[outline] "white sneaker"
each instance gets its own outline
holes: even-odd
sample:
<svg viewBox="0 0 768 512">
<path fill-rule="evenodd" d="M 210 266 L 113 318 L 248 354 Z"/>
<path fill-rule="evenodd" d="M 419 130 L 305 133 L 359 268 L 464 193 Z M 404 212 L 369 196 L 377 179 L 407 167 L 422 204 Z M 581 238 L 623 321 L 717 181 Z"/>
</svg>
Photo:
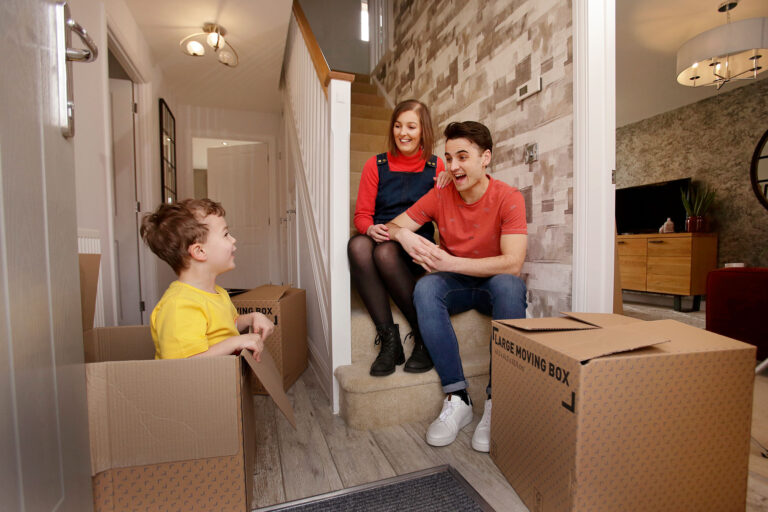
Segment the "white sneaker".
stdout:
<svg viewBox="0 0 768 512">
<path fill-rule="evenodd" d="M 436 446 L 445 446 L 450 444 L 456 439 L 458 432 L 472 421 L 473 415 L 472 406 L 465 403 L 459 396 L 453 395 L 449 395 L 444 401 L 443 408 L 438 418 L 431 423 L 426 434 L 426 440 L 429 445 Z"/>
<path fill-rule="evenodd" d="M 492 404 L 491 399 L 487 399 L 484 406 L 484 412 L 481 420 L 476 427 L 472 439 L 471 447 L 477 451 L 486 453 L 490 451 L 490 436 L 491 414 Z"/>
</svg>

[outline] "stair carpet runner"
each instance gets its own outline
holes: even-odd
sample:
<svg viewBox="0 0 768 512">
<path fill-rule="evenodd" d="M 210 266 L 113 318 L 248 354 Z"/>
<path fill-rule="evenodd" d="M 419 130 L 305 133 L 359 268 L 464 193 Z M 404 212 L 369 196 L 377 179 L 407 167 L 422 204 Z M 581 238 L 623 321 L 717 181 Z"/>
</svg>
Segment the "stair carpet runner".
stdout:
<svg viewBox="0 0 768 512">
<path fill-rule="evenodd" d="M 351 428 L 372 429 L 393 425 L 434 419 L 440 412 L 444 396 L 435 370 L 419 374 L 405 373 L 401 364 L 393 374 L 385 377 L 371 377 L 368 371 L 379 350 L 374 345 L 375 327 L 356 291 L 352 290 L 351 332 L 352 344 L 352 365 L 337 367 L 335 374 L 340 384 L 340 414 Z M 367 76 L 357 75 L 352 87 L 350 158 L 351 175 L 350 180 L 350 223 L 352 218 L 362 169 L 368 157 L 386 151 L 388 126 L 391 110 Z M 489 356 L 490 318 L 475 311 L 469 311 L 452 317 L 452 322 L 458 338 L 465 376 L 470 384 L 469 393 L 473 401 L 475 415 L 482 415 L 489 370 Z M 400 325 L 401 339 L 412 329 L 396 307 L 392 304 L 394 322 Z M 413 349 L 413 343 L 409 342 L 404 346 L 406 359 Z M 356 234 L 355 225 L 350 224 L 350 234 Z"/>
</svg>

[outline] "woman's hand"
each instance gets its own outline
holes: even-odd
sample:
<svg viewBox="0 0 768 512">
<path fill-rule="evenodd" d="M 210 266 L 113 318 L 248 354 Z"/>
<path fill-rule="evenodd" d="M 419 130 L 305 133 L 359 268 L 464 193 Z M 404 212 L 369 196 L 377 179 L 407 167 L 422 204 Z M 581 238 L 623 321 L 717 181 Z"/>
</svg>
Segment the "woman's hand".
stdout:
<svg viewBox="0 0 768 512">
<path fill-rule="evenodd" d="M 436 188 L 441 189 L 445 187 L 452 181 L 452 177 L 450 173 L 446 171 L 442 171 L 437 177 L 433 178 L 436 183 Z"/>
<path fill-rule="evenodd" d="M 387 226 L 384 224 L 373 224 L 367 229 L 366 234 L 368 236 L 378 243 L 389 241 L 390 239 Z"/>
</svg>

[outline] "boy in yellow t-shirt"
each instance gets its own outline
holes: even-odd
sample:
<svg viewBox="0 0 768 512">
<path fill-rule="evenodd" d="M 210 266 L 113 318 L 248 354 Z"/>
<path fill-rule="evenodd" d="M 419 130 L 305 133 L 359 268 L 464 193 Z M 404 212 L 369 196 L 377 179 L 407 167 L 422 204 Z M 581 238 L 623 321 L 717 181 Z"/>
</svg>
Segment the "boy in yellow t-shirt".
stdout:
<svg viewBox="0 0 768 512">
<path fill-rule="evenodd" d="M 168 288 L 151 314 L 151 331 L 156 350 L 155 359 L 166 359 L 235 354 L 244 349 L 251 350 L 258 361 L 266 338 L 273 332 L 274 326 L 266 316 L 256 312 L 239 316 L 226 291 L 215 283 L 217 276 L 234 268 L 235 239 L 230 233 L 224 218 L 225 212 L 221 204 L 208 199 L 188 199 L 176 203 L 160 205 L 157 210 L 142 219 L 141 236 L 153 252 L 172 267 L 179 277 Z M 244 334 L 239 332 L 252 327 L 252 332 Z"/>
</svg>

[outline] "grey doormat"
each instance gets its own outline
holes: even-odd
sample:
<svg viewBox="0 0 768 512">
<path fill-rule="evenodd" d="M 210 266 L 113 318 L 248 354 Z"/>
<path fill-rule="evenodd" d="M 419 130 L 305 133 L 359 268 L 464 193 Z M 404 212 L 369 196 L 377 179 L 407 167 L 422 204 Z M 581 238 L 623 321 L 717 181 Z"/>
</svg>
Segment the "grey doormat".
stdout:
<svg viewBox="0 0 768 512">
<path fill-rule="evenodd" d="M 390 511 L 407 512 L 450 512 L 454 511 L 485 512 L 495 511 L 464 478 L 452 466 L 444 465 L 437 467 L 320 495 L 264 508 L 256 509 L 260 512 L 275 511 L 306 512 L 335 512 L 339 511 L 380 512 Z"/>
</svg>

